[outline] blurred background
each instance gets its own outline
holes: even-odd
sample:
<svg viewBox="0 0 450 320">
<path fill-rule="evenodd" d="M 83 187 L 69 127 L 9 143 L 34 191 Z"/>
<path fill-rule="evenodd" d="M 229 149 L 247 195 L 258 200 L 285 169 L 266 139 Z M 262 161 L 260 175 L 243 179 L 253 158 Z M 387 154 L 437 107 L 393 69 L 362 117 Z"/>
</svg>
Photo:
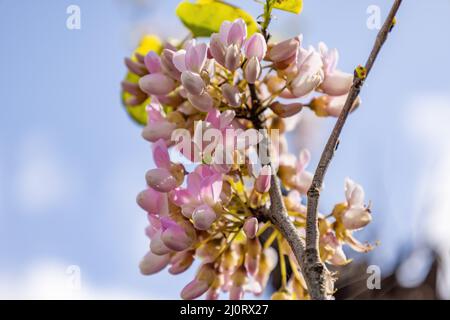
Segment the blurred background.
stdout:
<svg viewBox="0 0 450 320">
<path fill-rule="evenodd" d="M 120 100 L 120 83 L 126 71 L 122 58 L 130 55 L 142 35 L 152 32 L 162 37 L 185 38 L 187 31 L 174 15 L 177 0 L 69 0 L 0 0 L 0 73 L 2 108 L 0 119 L 0 298 L 85 298 L 178 299 L 180 290 L 194 275 L 195 267 L 182 275 L 172 276 L 165 272 L 149 277 L 140 276 L 138 263 L 149 247 L 144 232 L 146 217 L 135 203 L 135 195 L 145 187 L 144 173 L 153 165 L 149 145 L 140 136 L 140 128 L 127 117 Z M 373 223 L 357 236 L 361 239 L 381 243 L 371 254 L 357 255 L 338 283 L 338 299 L 367 298 L 433 298 L 450 299 L 450 43 L 446 35 L 450 30 L 450 0 L 435 0 L 431 2 L 405 0 L 398 16 L 398 24 L 382 52 L 368 80 L 361 96 L 363 104 L 351 117 L 342 135 L 340 145 L 326 178 L 320 210 L 327 211 L 344 197 L 344 178 L 348 176 L 364 186 L 367 198 L 372 201 Z M 375 29 L 367 28 L 370 6 L 378 6 L 383 19 L 386 15 L 392 2 L 383 0 L 321 1 L 304 0 L 303 13 L 299 16 L 277 11 L 271 29 L 275 40 L 303 33 L 305 45 L 323 42 L 340 50 L 340 68 L 350 72 L 357 65 L 365 62 L 377 33 Z M 318 119 L 305 111 L 298 130 L 291 134 L 291 151 L 307 146 L 313 152 L 313 170 L 335 119 Z M 384 279 L 380 290 L 367 290 L 367 265 L 378 265 Z M 81 10 L 81 30 L 68 30 L 66 8 L 76 4 Z M 262 12 L 261 5 L 251 0 L 231 1 L 256 16 Z"/>
</svg>

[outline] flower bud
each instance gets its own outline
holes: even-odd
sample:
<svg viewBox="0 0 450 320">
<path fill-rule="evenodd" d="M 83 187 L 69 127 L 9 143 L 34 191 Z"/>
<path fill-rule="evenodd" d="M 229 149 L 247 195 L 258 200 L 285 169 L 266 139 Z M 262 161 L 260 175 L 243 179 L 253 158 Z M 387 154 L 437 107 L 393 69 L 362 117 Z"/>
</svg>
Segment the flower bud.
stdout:
<svg viewBox="0 0 450 320">
<path fill-rule="evenodd" d="M 187 69 L 197 73 L 200 73 L 204 66 L 207 58 L 207 46 L 204 42 L 199 44 L 194 44 L 188 47 L 186 51 L 185 62 L 186 67 Z"/>
<path fill-rule="evenodd" d="M 243 227 L 244 232 L 249 240 L 255 238 L 258 231 L 259 226 L 258 219 L 255 217 L 250 217 L 245 220 Z"/>
<path fill-rule="evenodd" d="M 193 251 L 185 251 L 183 252 L 179 252 L 174 255 L 171 259 L 171 264 L 172 264 L 168 271 L 172 274 L 174 275 L 179 274 L 187 270 L 192 264 L 194 260 L 193 253 Z"/>
<path fill-rule="evenodd" d="M 364 227 L 371 222 L 372 218 L 369 209 L 362 207 L 358 207 L 354 208 L 351 208 L 345 211 L 345 212 L 342 216 L 342 221 L 344 225 L 344 227 L 348 230 L 355 230 L 360 229 Z"/>
<path fill-rule="evenodd" d="M 226 40 L 227 45 L 235 45 L 239 47 L 241 47 L 244 41 L 247 36 L 247 28 L 246 24 L 243 19 L 239 18 L 230 24 L 229 28 L 224 29 L 228 31 L 226 35 L 227 35 Z M 225 32 L 224 31 L 223 28 L 220 29 L 221 33 Z"/>
<path fill-rule="evenodd" d="M 127 57 L 126 59 L 125 57 L 125 63 L 130 72 L 131 72 L 141 77 L 147 75 L 148 73 L 148 71 L 144 64 L 134 61 Z"/>
<path fill-rule="evenodd" d="M 189 235 L 190 230 L 186 230 L 187 225 L 181 225 L 169 218 L 163 217 L 161 220 L 162 228 L 162 232 L 161 239 L 168 248 L 175 251 L 181 251 L 185 250 L 191 246 L 195 239 L 194 239 L 191 231 Z"/>
<path fill-rule="evenodd" d="M 172 133 L 176 128 L 176 124 L 166 121 L 161 121 L 159 122 L 154 122 L 150 123 L 150 122 L 143 128 L 142 135 L 143 138 L 151 142 L 155 142 L 159 140 L 159 139 L 168 140 L 170 139 Z"/>
<path fill-rule="evenodd" d="M 261 170 L 260 174 L 256 180 L 255 183 L 255 189 L 260 193 L 265 193 L 269 191 L 271 182 L 272 170 L 270 166 L 266 164 Z"/>
<path fill-rule="evenodd" d="M 245 265 L 246 269 L 250 275 L 255 275 L 259 267 L 260 256 L 262 248 L 259 239 L 255 238 L 251 239 L 247 239 L 247 251 L 245 257 Z"/>
<path fill-rule="evenodd" d="M 143 275 L 151 275 L 156 273 L 160 271 L 166 267 L 170 260 L 170 255 L 168 254 L 159 256 L 154 254 L 150 251 L 143 257 L 139 265 L 140 271 Z"/>
<path fill-rule="evenodd" d="M 303 103 L 297 103 L 283 104 L 279 102 L 275 101 L 277 102 L 273 102 L 270 106 L 270 109 L 281 118 L 285 118 L 293 116 L 301 111 L 303 107 Z"/>
<path fill-rule="evenodd" d="M 145 56 L 144 61 L 145 65 L 147 69 L 151 74 L 154 73 L 160 73 L 161 71 L 161 60 L 159 56 L 156 52 L 152 51 L 151 51 Z"/>
<path fill-rule="evenodd" d="M 164 209 L 167 208 L 168 203 L 167 202 L 167 194 L 159 192 L 151 188 L 148 188 L 138 194 L 137 199 L 137 203 L 140 207 L 146 211 L 151 214 L 161 214 Z"/>
<path fill-rule="evenodd" d="M 261 66 L 259 60 L 255 57 L 251 57 L 246 64 L 244 72 L 245 79 L 246 79 L 248 83 L 252 84 L 255 83 L 261 74 Z"/>
<path fill-rule="evenodd" d="M 324 93 L 333 96 L 339 96 L 348 94 L 349 91 L 353 83 L 353 79 L 354 75 L 337 70 L 326 75 L 324 80 L 320 87 Z"/>
<path fill-rule="evenodd" d="M 233 107 L 237 107 L 241 105 L 241 95 L 239 89 L 235 86 L 233 86 L 227 83 L 226 83 L 221 86 L 222 91 L 222 94 L 225 100 L 229 105 Z"/>
<path fill-rule="evenodd" d="M 228 70 L 233 71 L 234 71 L 239 67 L 241 62 L 240 63 L 241 54 L 239 49 L 236 45 L 232 45 L 227 48 L 225 56 L 225 66 Z"/>
<path fill-rule="evenodd" d="M 180 80 L 181 73 L 175 66 L 173 62 L 174 51 L 168 49 L 164 49 L 160 57 L 161 59 L 161 66 L 162 70 L 172 78 L 176 80 Z"/>
<path fill-rule="evenodd" d="M 167 254 L 171 252 L 171 249 L 167 247 L 161 238 L 162 230 L 158 230 L 153 236 L 151 239 L 150 245 L 150 249 L 153 254 L 158 255 L 163 255 Z"/>
<path fill-rule="evenodd" d="M 217 216 L 213 209 L 207 205 L 202 205 L 198 207 L 197 207 L 193 213 L 192 216 L 194 227 L 199 230 L 206 230 L 210 228 L 212 224 L 217 218 Z"/>
<path fill-rule="evenodd" d="M 282 64 L 286 67 L 296 60 L 297 55 L 300 44 L 301 37 L 295 37 L 284 41 L 277 44 L 271 48 L 269 54 L 269 58 L 274 62 L 278 64 Z"/>
<path fill-rule="evenodd" d="M 150 74 L 146 75 L 139 79 L 139 85 L 141 89 L 149 95 L 167 95 L 175 88 L 175 84 L 173 80 L 165 75 L 161 73 Z"/>
<path fill-rule="evenodd" d="M 202 112 L 207 112 L 213 107 L 214 103 L 213 99 L 212 98 L 209 94 L 209 93 L 205 91 L 200 95 L 196 95 L 188 94 L 188 99 L 191 104 L 198 110 Z"/>
<path fill-rule="evenodd" d="M 267 45 L 265 40 L 261 33 L 256 33 L 253 35 L 245 42 L 244 47 L 244 52 L 245 56 L 249 59 L 253 57 L 255 57 L 260 61 L 263 59 L 266 53 L 267 49 Z"/>
<path fill-rule="evenodd" d="M 194 280 L 184 287 L 181 293 L 181 298 L 187 300 L 195 299 L 199 297 L 205 293 L 212 285 L 217 277 L 216 272 L 212 264 L 208 263 L 201 266 Z"/>
<path fill-rule="evenodd" d="M 222 42 L 221 43 L 220 35 L 218 34 L 213 34 L 211 37 L 209 51 L 212 57 L 220 64 L 224 66 L 225 64 L 225 56 L 226 50 Z"/>
<path fill-rule="evenodd" d="M 148 185 L 157 191 L 162 192 L 168 192 L 172 190 L 177 187 L 177 182 L 176 180 L 167 169 L 163 168 L 156 168 L 149 170 L 146 174 L 146 180 Z"/>
<path fill-rule="evenodd" d="M 187 91 L 189 94 L 196 95 L 200 95 L 203 91 L 205 87 L 205 84 L 203 80 L 199 74 L 189 71 L 184 71 L 181 75 L 181 81 L 183 85 L 183 86 Z"/>
</svg>

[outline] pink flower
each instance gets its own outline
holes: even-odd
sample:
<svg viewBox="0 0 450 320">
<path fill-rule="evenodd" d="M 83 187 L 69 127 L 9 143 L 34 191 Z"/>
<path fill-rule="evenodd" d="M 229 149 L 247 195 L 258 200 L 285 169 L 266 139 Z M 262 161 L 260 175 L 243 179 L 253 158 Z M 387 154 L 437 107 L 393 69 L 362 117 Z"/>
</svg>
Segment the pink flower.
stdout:
<svg viewBox="0 0 450 320">
<path fill-rule="evenodd" d="M 204 92 L 199 95 L 188 94 L 188 99 L 191 104 L 198 110 L 202 112 L 207 112 L 213 108 L 214 104 L 214 102 L 212 98 L 207 92 Z"/>
<path fill-rule="evenodd" d="M 285 154 L 281 155 L 280 160 L 280 167 L 285 167 L 289 169 L 282 178 L 287 185 L 296 190 L 302 194 L 306 194 L 312 182 L 313 175 L 309 172 L 305 170 L 309 163 L 310 159 L 310 152 L 306 149 L 302 149 L 297 160 L 295 156 L 289 154 Z"/>
<path fill-rule="evenodd" d="M 247 36 L 247 27 L 245 23 L 242 19 L 238 19 L 233 22 L 228 21 L 224 21 L 221 26 L 218 34 L 212 34 L 210 42 L 210 55 L 220 64 L 228 69 L 233 71 L 239 67 L 241 58 L 241 48 Z"/>
<path fill-rule="evenodd" d="M 169 254 L 163 255 L 156 255 L 149 251 L 143 258 L 139 266 L 141 274 L 148 275 L 154 274 L 160 271 L 166 267 L 170 261 L 170 256 Z"/>
<path fill-rule="evenodd" d="M 286 68 L 294 62 L 296 61 L 298 55 L 298 51 L 302 40 L 302 35 L 283 41 L 277 44 L 271 48 L 269 53 L 269 57 L 276 65 L 282 69 Z"/>
<path fill-rule="evenodd" d="M 151 187 L 157 191 L 162 192 L 168 192 L 172 190 L 181 184 L 183 180 L 184 169 L 178 165 L 174 165 L 170 160 L 167 147 L 165 142 L 160 138 L 153 146 L 153 157 L 157 168 L 149 170 L 146 175 L 147 184 Z"/>
<path fill-rule="evenodd" d="M 260 173 L 258 177 L 255 182 L 255 189 L 260 193 L 265 193 L 269 191 L 271 182 L 272 172 L 271 168 L 268 164 L 262 168 Z"/>
<path fill-rule="evenodd" d="M 180 50 L 173 54 L 172 61 L 174 65 L 181 73 L 181 82 L 188 93 L 192 95 L 197 96 L 201 94 L 205 88 L 205 84 L 200 75 L 205 66 L 207 59 L 207 52 L 208 48 L 206 44 L 202 43 L 197 45 L 195 39 L 187 43 L 186 49 Z"/>
<path fill-rule="evenodd" d="M 149 74 L 144 76 L 139 79 L 139 85 L 142 90 L 149 95 L 156 95 L 156 96 L 169 94 L 171 91 L 175 89 L 175 82 L 169 77 L 162 73 L 155 73 Z"/>
<path fill-rule="evenodd" d="M 348 264 L 351 260 L 347 259 L 342 247 L 342 245 L 336 237 L 333 232 L 329 231 L 320 238 L 321 243 L 329 253 L 330 256 L 327 261 L 328 262 L 333 265 L 340 266 Z"/>
<path fill-rule="evenodd" d="M 205 84 L 203 80 L 199 74 L 189 71 L 185 70 L 181 75 L 181 81 L 185 90 L 190 94 L 196 96 L 197 96 L 201 94 L 205 88 Z"/>
<path fill-rule="evenodd" d="M 372 217 L 371 216 L 370 211 L 364 204 L 364 191 L 361 186 L 357 184 L 353 181 L 347 177 L 345 184 L 345 193 L 347 201 L 347 209 L 342 215 L 342 220 L 344 227 L 348 230 L 354 230 L 362 228 L 371 222 Z"/>
<path fill-rule="evenodd" d="M 247 238 L 251 239 L 255 238 L 258 231 L 258 224 L 259 226 L 258 219 L 255 217 L 250 217 L 245 220 L 243 227 L 244 232 L 247 237 Z"/>
<path fill-rule="evenodd" d="M 187 188 L 176 188 L 171 195 L 172 201 L 177 205 L 181 207 L 183 215 L 188 218 L 194 218 L 193 214 L 197 211 L 195 220 L 197 220 L 197 227 L 203 229 L 207 225 L 212 223 L 215 219 L 212 214 L 213 210 L 212 207 L 219 201 L 222 188 L 222 174 L 218 173 L 209 166 L 205 165 L 200 165 L 195 170 L 187 176 Z"/>
<path fill-rule="evenodd" d="M 312 108 L 316 113 L 317 115 L 322 116 L 327 116 L 338 117 L 342 111 L 345 105 L 348 95 L 348 94 L 340 96 L 331 96 L 327 95 L 316 98 L 312 102 Z M 361 102 L 361 100 L 358 96 L 352 107 L 351 112 L 358 108 Z"/>
<path fill-rule="evenodd" d="M 196 233 L 189 221 L 180 221 L 176 222 L 170 218 L 167 217 L 163 217 L 160 219 L 161 223 L 161 231 L 162 229 L 161 238 L 162 242 L 170 249 L 176 251 L 183 251 L 187 249 L 192 245 L 196 238 Z"/>
<path fill-rule="evenodd" d="M 181 293 L 181 298 L 185 300 L 190 300 L 195 299 L 207 292 L 217 278 L 217 275 L 213 265 L 208 263 L 202 265 L 197 273 L 196 277 L 188 284 L 184 287 Z"/>
<path fill-rule="evenodd" d="M 244 55 L 249 59 L 253 57 L 257 58 L 259 62 L 263 59 L 266 54 L 267 50 L 267 45 L 265 40 L 261 33 L 256 33 L 253 35 L 248 39 L 246 41 L 243 48 L 244 48 Z"/>
<path fill-rule="evenodd" d="M 176 124 L 170 122 L 163 116 L 162 109 L 161 105 L 156 97 L 152 97 L 152 101 L 147 107 L 147 111 L 148 119 L 147 124 L 144 128 L 142 132 L 143 138 L 151 142 L 155 142 L 161 139 L 168 141 L 170 140 L 172 132 L 176 129 Z"/>
<path fill-rule="evenodd" d="M 332 96 L 337 96 L 346 95 L 349 91 L 352 85 L 353 81 L 353 74 L 345 73 L 341 71 L 336 69 L 339 57 L 337 49 L 329 50 L 327 46 L 323 43 L 319 43 L 319 49 L 322 59 L 324 68 L 324 80 L 320 87 L 324 93 L 328 94 Z"/>
<path fill-rule="evenodd" d="M 237 107 L 241 105 L 241 95 L 239 89 L 235 86 L 233 86 L 227 83 L 226 83 L 221 86 L 222 92 L 222 94 L 225 100 L 229 105 L 233 107 Z"/>
<path fill-rule="evenodd" d="M 146 67 L 151 74 L 154 73 L 160 73 L 161 71 L 161 60 L 159 56 L 156 52 L 152 51 L 151 51 L 145 56 L 144 61 L 144 63 Z"/>
<path fill-rule="evenodd" d="M 247 28 L 246 24 L 243 19 L 239 18 L 232 22 L 228 21 L 224 21 L 221 26 L 219 33 L 221 42 L 226 46 L 236 45 L 240 48 L 247 36 Z"/>
<path fill-rule="evenodd" d="M 139 193 L 137 197 L 137 202 L 139 206 L 150 214 L 159 215 L 164 215 L 168 214 L 169 209 L 168 208 L 168 201 L 167 194 L 159 192 L 151 188 L 147 188 L 147 189 Z"/>
<path fill-rule="evenodd" d="M 192 264 L 194 260 L 194 251 L 190 250 L 186 251 L 184 251 L 175 253 L 170 260 L 171 266 L 168 271 L 172 274 L 174 275 L 182 273 L 188 269 Z"/>
<path fill-rule="evenodd" d="M 255 57 L 251 57 L 247 62 L 245 66 L 244 73 L 245 78 L 247 82 L 253 84 L 257 81 L 261 74 L 261 66 L 259 60 Z"/>
<path fill-rule="evenodd" d="M 311 47 L 307 50 L 300 47 L 299 52 L 297 59 L 296 66 L 297 71 L 296 75 L 291 82 L 289 86 L 292 93 L 295 97 L 302 97 L 307 95 L 314 91 L 322 82 L 324 78 L 323 63 L 320 54 Z"/>
<path fill-rule="evenodd" d="M 186 45 L 186 49 L 182 49 L 174 53 L 172 61 L 175 66 L 180 72 L 189 71 L 197 73 L 201 72 L 205 66 L 207 58 L 207 53 L 208 47 L 205 43 L 196 44 L 195 38 Z"/>
</svg>

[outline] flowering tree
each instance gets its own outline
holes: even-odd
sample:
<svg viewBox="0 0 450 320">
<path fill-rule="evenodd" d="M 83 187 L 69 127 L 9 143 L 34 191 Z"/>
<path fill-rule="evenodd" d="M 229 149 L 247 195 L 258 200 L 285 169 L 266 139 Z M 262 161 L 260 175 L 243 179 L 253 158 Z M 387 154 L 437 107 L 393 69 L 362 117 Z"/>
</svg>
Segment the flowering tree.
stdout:
<svg viewBox="0 0 450 320">
<path fill-rule="evenodd" d="M 326 170 L 338 143 L 339 135 L 349 114 L 359 106 L 359 92 L 379 52 L 395 22 L 395 15 L 401 3 L 397 0 L 377 38 L 372 52 L 365 66 L 359 66 L 350 74 L 338 69 L 338 51 L 320 43 L 315 47 L 304 48 L 302 35 L 279 42 L 272 41 L 268 29 L 274 8 L 299 14 L 303 3 L 299 0 L 266 0 L 260 21 L 256 22 L 251 16 L 242 10 L 219 1 L 199 0 L 195 3 L 184 1 L 177 7 L 177 14 L 190 31 L 190 36 L 179 42 L 162 42 L 155 36 L 146 36 L 133 56 L 125 60 L 129 72 L 122 84 L 124 103 L 132 118 L 145 126 L 141 136 L 151 142 L 155 167 L 146 173 L 147 189 L 138 194 L 137 203 L 147 212 L 149 224 L 145 232 L 150 239 L 150 249 L 140 264 L 140 271 L 146 275 L 157 273 L 168 266 L 171 274 L 183 273 L 197 260 L 201 261 L 195 278 L 182 289 L 181 298 L 193 299 L 205 294 L 208 299 L 217 299 L 220 291 L 229 292 L 230 299 L 241 299 L 247 291 L 259 296 L 266 286 L 270 275 L 278 264 L 281 271 L 281 287 L 272 295 L 272 299 L 327 299 L 333 296 L 335 275 L 327 269 L 327 265 L 345 265 L 350 262 L 344 254 L 343 246 L 347 245 L 357 252 L 368 252 L 373 246 L 361 243 L 352 234 L 372 221 L 371 212 L 365 201 L 363 188 L 349 178 L 345 182 L 343 200 L 329 213 L 318 213 L 318 200 Z M 314 174 L 306 170 L 311 156 L 308 150 L 302 150 L 297 157 L 289 152 L 285 133 L 294 127 L 303 108 L 309 108 L 319 117 L 338 117 L 337 121 Z M 196 38 L 210 38 L 207 43 Z M 307 196 L 307 207 L 301 203 Z"/>
</svg>

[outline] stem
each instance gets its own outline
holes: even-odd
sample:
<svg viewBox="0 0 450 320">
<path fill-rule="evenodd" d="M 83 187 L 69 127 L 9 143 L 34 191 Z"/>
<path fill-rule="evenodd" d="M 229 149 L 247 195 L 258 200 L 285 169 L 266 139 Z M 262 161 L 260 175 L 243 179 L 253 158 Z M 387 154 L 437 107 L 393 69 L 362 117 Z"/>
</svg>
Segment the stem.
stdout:
<svg viewBox="0 0 450 320">
<path fill-rule="evenodd" d="M 394 18 L 403 0 L 396 0 L 382 28 L 379 32 L 374 44 L 372 51 L 365 65 L 366 77 L 360 77 L 355 75 L 353 83 L 346 102 L 324 149 L 314 175 L 310 189 L 308 191 L 308 201 L 306 231 L 305 263 L 308 269 L 314 270 L 312 279 L 308 277 L 309 272 L 306 272 L 305 279 L 309 288 L 313 286 L 315 290 L 310 291 L 312 299 L 322 299 L 326 297 L 325 287 L 324 285 L 328 271 L 320 260 L 319 251 L 318 209 L 318 205 L 320 194 L 320 189 L 323 183 L 324 178 L 337 146 L 341 132 L 352 107 L 361 90 L 365 79 L 371 70 L 382 47 L 386 40 L 391 29 Z"/>
</svg>

